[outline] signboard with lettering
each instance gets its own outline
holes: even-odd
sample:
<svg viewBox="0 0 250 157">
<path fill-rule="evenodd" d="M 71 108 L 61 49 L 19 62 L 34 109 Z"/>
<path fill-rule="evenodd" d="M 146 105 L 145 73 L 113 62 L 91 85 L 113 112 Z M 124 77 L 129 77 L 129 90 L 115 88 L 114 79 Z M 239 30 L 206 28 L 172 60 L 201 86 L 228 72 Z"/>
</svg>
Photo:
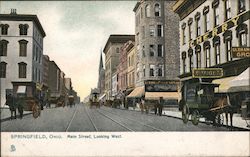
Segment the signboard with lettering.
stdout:
<svg viewBox="0 0 250 157">
<path fill-rule="evenodd" d="M 232 47 L 232 57 L 235 58 L 243 58 L 250 57 L 250 47 Z"/>
<path fill-rule="evenodd" d="M 180 83 L 179 81 L 171 80 L 148 80 L 146 81 L 145 82 L 145 91 L 148 92 L 177 92 L 179 87 Z"/>
<path fill-rule="evenodd" d="M 223 69 L 221 68 L 196 68 L 192 69 L 192 77 L 195 78 L 219 78 L 223 76 Z"/>
</svg>

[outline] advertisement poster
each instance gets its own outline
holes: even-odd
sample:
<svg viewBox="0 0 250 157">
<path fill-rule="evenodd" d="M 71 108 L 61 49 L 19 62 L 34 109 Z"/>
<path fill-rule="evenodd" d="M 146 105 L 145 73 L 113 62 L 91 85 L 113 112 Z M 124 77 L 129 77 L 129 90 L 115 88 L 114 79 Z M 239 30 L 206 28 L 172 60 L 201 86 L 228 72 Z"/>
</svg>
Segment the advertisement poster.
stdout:
<svg viewBox="0 0 250 157">
<path fill-rule="evenodd" d="M 250 0 L 153 0 L 109 1 L 22 1 L 0 0 L 0 68 L 1 150 L 1 157 L 145 157 L 172 157 L 229 156 L 246 157 L 250 156 L 250 49 L 249 30 L 250 20 Z"/>
</svg>

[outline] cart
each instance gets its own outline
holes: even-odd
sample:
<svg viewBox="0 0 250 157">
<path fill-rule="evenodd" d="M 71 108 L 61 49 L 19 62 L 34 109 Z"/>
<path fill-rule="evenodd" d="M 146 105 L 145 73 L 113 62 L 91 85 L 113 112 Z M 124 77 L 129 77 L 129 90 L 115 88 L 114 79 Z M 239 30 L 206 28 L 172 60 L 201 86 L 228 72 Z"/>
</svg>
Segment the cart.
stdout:
<svg viewBox="0 0 250 157">
<path fill-rule="evenodd" d="M 21 119 L 23 115 L 23 111 L 32 111 L 33 117 L 36 118 L 40 116 L 41 112 L 41 104 L 38 95 L 39 95 L 39 91 L 36 88 L 36 84 L 32 82 L 12 82 L 13 86 L 13 92 L 15 100 L 16 105 L 17 103 L 19 114 L 20 112 L 20 115 Z"/>
<path fill-rule="evenodd" d="M 71 108 L 73 104 L 74 106 L 74 96 L 73 95 L 69 95 L 68 97 L 69 103 L 69 105 Z"/>
<path fill-rule="evenodd" d="M 184 123 L 187 123 L 189 119 L 189 115 L 191 115 L 191 120 L 194 125 L 198 125 L 200 117 L 201 118 L 205 118 L 206 123 L 207 122 L 212 122 L 215 124 L 222 125 L 224 120 L 222 113 L 224 113 L 228 110 L 230 109 L 230 108 L 227 102 L 227 97 L 223 96 L 224 97 L 216 97 L 214 93 L 214 88 L 219 86 L 219 84 L 215 84 L 208 82 L 204 82 L 192 80 L 184 83 L 182 89 L 182 99 L 180 102 L 179 107 L 182 112 L 182 119 Z"/>
</svg>

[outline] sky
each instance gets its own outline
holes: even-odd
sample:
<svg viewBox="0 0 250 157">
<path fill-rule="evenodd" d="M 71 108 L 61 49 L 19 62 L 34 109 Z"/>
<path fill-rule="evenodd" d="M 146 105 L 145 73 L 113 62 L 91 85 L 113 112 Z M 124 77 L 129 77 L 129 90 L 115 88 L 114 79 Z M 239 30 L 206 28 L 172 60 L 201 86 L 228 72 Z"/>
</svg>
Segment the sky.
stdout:
<svg viewBox="0 0 250 157">
<path fill-rule="evenodd" d="M 44 39 L 44 46 L 43 53 L 49 56 L 51 60 L 54 60 L 60 68 L 66 75 L 65 77 L 69 77 L 72 79 L 73 89 L 77 91 L 82 100 L 90 93 L 90 89 L 97 87 L 99 60 L 101 51 L 104 47 L 110 34 L 134 34 L 135 30 L 135 21 L 133 9 L 137 1 L 72 1 L 74 2 L 66 1 L 0 1 L 0 14 L 9 14 L 12 8 L 16 10 L 17 14 L 32 14 L 37 15 L 46 33 L 46 37 Z"/>
</svg>

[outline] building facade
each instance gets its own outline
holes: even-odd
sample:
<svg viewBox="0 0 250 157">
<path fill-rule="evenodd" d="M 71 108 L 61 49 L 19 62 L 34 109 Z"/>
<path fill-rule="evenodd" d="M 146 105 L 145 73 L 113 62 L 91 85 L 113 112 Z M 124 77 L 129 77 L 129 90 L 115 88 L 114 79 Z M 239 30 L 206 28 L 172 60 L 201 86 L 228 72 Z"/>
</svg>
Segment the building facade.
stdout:
<svg viewBox="0 0 250 157">
<path fill-rule="evenodd" d="M 133 39 L 134 37 L 134 35 L 110 35 L 106 44 L 103 51 L 105 55 L 105 89 L 106 99 L 109 100 L 112 98 L 112 77 L 114 73 L 116 73 L 119 62 L 120 49 L 122 45 L 128 41 Z"/>
<path fill-rule="evenodd" d="M 118 92 L 118 75 L 116 71 L 112 76 L 112 87 L 111 92 L 112 90 L 112 96 L 111 94 L 112 98 L 115 98 L 117 96 Z"/>
<path fill-rule="evenodd" d="M 11 14 L 0 14 L 0 22 L 1 20 L 0 28 L 1 32 L 0 47 L 0 71 L 1 101 L 0 103 L 2 108 L 4 106 L 6 99 L 6 90 L 14 89 L 11 82 L 30 82 L 42 84 L 43 80 L 43 65 L 42 61 L 43 57 L 43 39 L 46 35 L 40 22 L 36 15 L 27 15 L 17 14 L 12 8 Z"/>
<path fill-rule="evenodd" d="M 180 78 L 184 80 L 191 76 L 192 70 L 194 68 L 223 68 L 224 73 L 224 77 L 236 76 L 238 75 L 250 66 L 249 58 L 232 58 L 232 47 L 249 47 L 249 19 L 250 15 L 249 10 L 249 1 L 245 0 L 195 0 L 191 2 L 186 0 L 182 1 L 178 1 L 173 7 L 174 11 L 179 14 L 181 21 L 179 26 L 180 32 Z"/>
<path fill-rule="evenodd" d="M 60 69 L 54 61 L 49 61 L 49 78 L 48 83 L 49 87 L 50 95 L 54 97 L 58 97 L 60 96 L 60 92 L 61 82 L 60 84 L 61 78 L 61 71 Z"/>
<path fill-rule="evenodd" d="M 49 62 L 50 60 L 48 55 L 43 55 L 42 63 L 43 67 L 42 82 L 43 85 L 47 88 L 48 88 L 48 84 L 49 70 Z"/>
<path fill-rule="evenodd" d="M 101 50 L 99 65 L 98 74 L 98 83 L 97 88 L 98 88 L 100 92 L 100 96 L 104 96 L 105 92 L 105 71 L 103 63 L 102 52 Z"/>
<path fill-rule="evenodd" d="M 134 7 L 136 25 L 135 28 L 135 40 L 136 62 L 136 70 L 135 74 L 136 80 L 136 87 L 143 86 L 146 80 L 155 80 L 176 79 L 179 74 L 179 29 L 178 27 L 179 23 L 179 19 L 178 15 L 171 10 L 171 8 L 175 1 L 168 1 L 154 0 L 150 1 L 142 0 L 136 4 L 135 9 Z"/>
<path fill-rule="evenodd" d="M 127 62 L 127 90 L 132 91 L 135 87 L 135 75 L 136 63 L 135 65 L 136 61 L 136 56 L 134 42 L 130 43 L 130 46 L 131 44 L 129 51 L 128 49 Z"/>
</svg>

